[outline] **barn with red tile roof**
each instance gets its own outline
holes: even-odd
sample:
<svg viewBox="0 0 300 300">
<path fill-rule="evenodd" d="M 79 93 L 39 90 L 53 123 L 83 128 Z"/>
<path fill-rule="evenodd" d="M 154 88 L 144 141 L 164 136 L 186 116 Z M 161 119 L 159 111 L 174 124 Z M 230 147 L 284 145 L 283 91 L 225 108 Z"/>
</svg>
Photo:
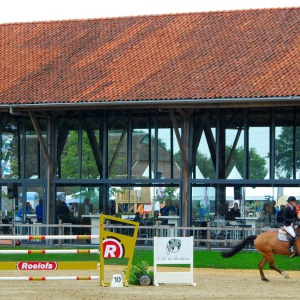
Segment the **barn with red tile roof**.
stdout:
<svg viewBox="0 0 300 300">
<path fill-rule="evenodd" d="M 228 197 L 227 188 L 254 186 L 287 186 L 286 176 L 290 178 L 288 186 L 298 186 L 300 151 L 297 147 L 300 116 L 300 8 L 290 8 L 190 13 L 112 18 L 4 24 L 0 25 L 0 101 L 2 158 L 0 183 L 3 187 L 14 183 L 20 193 L 33 179 L 47 198 L 49 209 L 45 218 L 49 224 L 55 221 L 55 191 L 74 192 L 73 186 L 90 193 L 89 187 L 98 188 L 98 198 L 92 199 L 99 212 L 111 213 L 109 203 L 109 191 L 112 186 L 143 186 L 151 189 L 159 184 L 180 191 L 181 225 L 189 225 L 197 216 L 198 205 L 205 203 L 210 214 L 221 214 Z M 238 180 L 226 179 L 235 165 L 243 178 Z M 213 189 L 208 203 L 203 193 L 196 193 L 198 187 Z M 138 133 L 148 138 L 148 144 L 137 144 Z M 253 132 L 254 128 L 264 134 L 256 146 L 257 137 Z M 238 201 L 244 210 L 247 198 L 232 199 Z M 281 148 L 283 137 L 287 137 L 288 150 Z M 150 201 L 166 201 L 152 194 Z M 163 169 L 167 177 L 161 178 L 157 175 Z M 146 169 L 150 173 L 142 177 Z M 68 167 L 77 166 L 75 170 Z"/>
</svg>

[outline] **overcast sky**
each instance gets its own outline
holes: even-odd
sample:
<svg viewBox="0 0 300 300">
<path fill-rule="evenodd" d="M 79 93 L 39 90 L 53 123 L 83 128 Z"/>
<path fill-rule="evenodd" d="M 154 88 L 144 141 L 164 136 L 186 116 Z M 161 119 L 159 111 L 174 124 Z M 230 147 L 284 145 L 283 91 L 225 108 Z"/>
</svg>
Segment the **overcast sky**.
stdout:
<svg viewBox="0 0 300 300">
<path fill-rule="evenodd" d="M 1 0 L 0 19 L 0 23 L 39 21 L 49 20 L 80 19 L 109 17 L 128 16 L 187 12 L 214 11 L 219 10 L 228 10 L 257 8 L 300 7 L 300 0 L 220 0 L 50 0 Z"/>
</svg>

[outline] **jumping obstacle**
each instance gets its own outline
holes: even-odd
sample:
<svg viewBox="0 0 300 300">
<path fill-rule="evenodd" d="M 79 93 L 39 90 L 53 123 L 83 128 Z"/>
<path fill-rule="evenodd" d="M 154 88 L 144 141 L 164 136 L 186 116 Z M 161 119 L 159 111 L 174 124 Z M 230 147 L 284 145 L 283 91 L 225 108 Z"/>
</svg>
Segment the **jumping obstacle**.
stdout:
<svg viewBox="0 0 300 300">
<path fill-rule="evenodd" d="M 27 249 L 25 250 L 0 250 L 0 254 L 45 254 L 100 254 L 99 249 L 69 249 L 65 250 L 61 249 L 45 249 L 33 250 Z M 79 240 L 95 238 L 99 238 L 98 235 L 43 235 L 34 236 L 18 235 L 13 236 L 9 235 L 1 235 L 0 240 L 35 240 L 68 239 Z M 99 276 L 78 276 L 56 277 L 38 277 L 31 276 L 27 277 L 0 277 L 0 281 L 9 280 L 28 281 L 61 280 L 94 280 L 99 279 Z M 56 267 L 53 269 L 66 270 L 73 270 L 77 269 L 84 270 L 97 270 L 97 262 L 92 262 L 88 261 L 84 262 L 77 262 L 54 262 Z M 2 262 L 0 265 L 0 270 L 17 270 L 17 263 L 13 262 Z"/>
<path fill-rule="evenodd" d="M 1 235 L 0 240 L 57 240 L 66 240 L 99 239 L 99 250 L 104 251 L 100 256 L 100 262 L 99 266 L 100 270 L 100 276 L 78 276 L 56 277 L 0 277 L 0 281 L 9 280 L 43 281 L 48 280 L 93 280 L 100 279 L 100 286 L 110 286 L 112 283 L 104 281 L 104 258 L 123 258 L 128 259 L 127 267 L 123 286 L 128 286 L 129 276 L 139 227 L 139 223 L 129 220 L 125 220 L 108 215 L 100 214 L 99 218 L 100 224 L 100 235 L 20 235 Z M 35 254 L 64 253 L 89 254 L 94 252 L 94 253 L 101 254 L 98 250 L 96 252 L 88 250 L 80 250 L 77 249 L 73 250 L 48 250 L 16 250 L 15 254 Z M 125 234 L 116 233 L 109 230 L 105 230 L 104 224 L 106 224 L 106 220 L 115 221 L 121 224 L 128 225 L 135 228 L 133 234 L 129 236 Z M 23 270 L 23 265 L 27 264 L 24 268 L 40 270 L 49 267 L 52 271 L 56 266 L 56 262 L 53 262 L 53 267 L 46 261 L 47 266 L 45 267 L 42 262 L 17 262 L 22 265 L 19 270 Z M 7 250 L 1 254 L 10 254 Z M 0 271 L 1 269 L 1 263 L 0 265 Z"/>
</svg>

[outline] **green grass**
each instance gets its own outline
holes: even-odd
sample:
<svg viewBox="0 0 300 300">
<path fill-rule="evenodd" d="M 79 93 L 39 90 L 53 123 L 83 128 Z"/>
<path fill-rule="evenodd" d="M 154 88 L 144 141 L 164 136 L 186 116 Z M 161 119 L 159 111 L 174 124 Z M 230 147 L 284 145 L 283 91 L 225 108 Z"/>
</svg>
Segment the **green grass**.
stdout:
<svg viewBox="0 0 300 300">
<path fill-rule="evenodd" d="M 234 256 L 226 259 L 221 256 L 221 252 L 215 251 L 198 250 L 194 252 L 194 268 L 206 268 L 229 269 L 257 269 L 262 256 L 260 253 L 251 251 L 245 251 L 241 252 Z M 284 270 L 300 270 L 300 263 L 295 263 L 297 262 L 297 258 L 292 259 L 287 256 L 283 256 L 275 255 L 275 262 L 276 266 Z M 153 250 L 135 250 L 133 264 L 136 264 L 141 261 L 146 261 L 149 266 L 153 266 Z"/>
<path fill-rule="evenodd" d="M 256 269 L 261 259 L 261 255 L 255 251 L 243 251 L 234 256 L 235 257 L 225 259 L 221 257 L 221 253 L 218 251 L 194 250 L 194 268 L 206 268 L 229 269 Z M 99 255 L 95 254 L 45 254 L 47 255 L 39 254 L 17 254 L 19 255 L 11 254 L 0 254 L 0 263 L 3 261 L 99 261 Z M 300 270 L 299 258 L 292 259 L 287 256 L 283 256 L 275 255 L 275 262 L 278 267 L 284 270 Z M 144 250 L 136 249 L 134 253 L 133 264 L 134 266 L 143 261 L 147 262 L 148 266 L 153 266 L 153 250 Z M 127 265 L 127 259 L 105 259 L 105 264 L 122 265 Z M 23 249 L 40 249 L 40 247 L 32 248 L 34 247 L 17 247 L 19 248 L 0 247 L 0 249 L 16 249 L 14 250 Z M 62 249 L 55 247 L 47 247 L 47 249 Z"/>
</svg>

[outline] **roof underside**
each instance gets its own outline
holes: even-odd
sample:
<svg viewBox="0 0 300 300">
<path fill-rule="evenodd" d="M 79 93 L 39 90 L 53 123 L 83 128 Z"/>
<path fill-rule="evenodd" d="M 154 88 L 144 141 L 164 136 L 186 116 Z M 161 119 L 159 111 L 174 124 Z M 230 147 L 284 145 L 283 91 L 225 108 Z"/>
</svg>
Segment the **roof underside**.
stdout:
<svg viewBox="0 0 300 300">
<path fill-rule="evenodd" d="M 289 8 L 285 9 L 271 9 L 200 13 L 85 20 L 42 22 L 0 25 L 0 105 L 21 105 L 65 103 L 89 103 L 125 101 L 165 101 L 201 99 L 247 98 L 300 96 L 300 8 Z"/>
</svg>

